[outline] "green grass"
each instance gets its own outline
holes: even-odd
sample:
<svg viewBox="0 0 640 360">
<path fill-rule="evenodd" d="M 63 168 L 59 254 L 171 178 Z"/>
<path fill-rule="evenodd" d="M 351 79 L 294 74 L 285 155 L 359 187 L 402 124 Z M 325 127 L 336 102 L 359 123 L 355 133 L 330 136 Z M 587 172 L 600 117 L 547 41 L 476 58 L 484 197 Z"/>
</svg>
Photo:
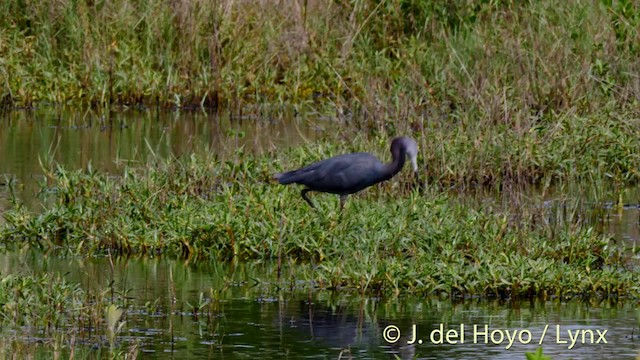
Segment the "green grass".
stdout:
<svg viewBox="0 0 640 360">
<path fill-rule="evenodd" d="M 304 147 L 283 153 L 277 161 L 269 154 L 257 156 L 239 153 L 235 161 L 222 161 L 195 156 L 156 162 L 139 169 L 129 168 L 118 178 L 93 170 L 73 171 L 57 168 L 48 174 L 52 197 L 41 212 L 33 213 L 18 205 L 4 214 L 5 223 L 0 230 L 0 241 L 8 245 L 26 245 L 80 254 L 102 253 L 108 249 L 123 254 L 162 255 L 202 260 L 277 260 L 294 271 L 291 280 L 305 280 L 323 288 L 353 288 L 365 293 L 392 293 L 447 294 L 451 296 L 530 297 L 554 298 L 639 296 L 640 274 L 628 260 L 629 253 L 583 222 L 570 221 L 550 223 L 544 210 L 526 210 L 516 206 L 499 211 L 489 208 L 467 206 L 438 191 L 436 187 L 424 194 L 409 190 L 403 176 L 350 198 L 343 214 L 338 213 L 338 199 L 331 195 L 313 194 L 319 211 L 312 211 L 299 195 L 299 187 L 278 185 L 269 180 L 275 171 L 338 152 L 336 148 L 321 143 L 310 149 Z M 356 148 L 366 145 L 365 141 L 355 141 L 352 146 Z M 272 281 L 277 274 L 265 274 L 266 281 Z"/>
<path fill-rule="evenodd" d="M 616 184 L 637 184 L 640 164 L 639 79 L 640 8 L 631 1 L 497 1 L 433 3 L 410 0 L 377 2 L 364 0 L 324 2 L 312 0 L 285 4 L 220 1 L 63 1 L 40 2 L 12 0 L 1 3 L 0 34 L 0 102 L 7 107 L 34 106 L 46 104 L 92 105 L 111 110 L 109 104 L 179 107 L 204 105 L 228 109 L 231 113 L 258 114 L 285 106 L 301 113 L 325 114 L 348 125 L 330 140 L 342 142 L 354 141 L 361 150 L 384 149 L 390 136 L 410 133 L 418 139 L 429 182 L 444 185 L 486 185 L 499 187 L 512 182 L 545 186 L 566 179 L 597 182 L 610 179 Z M 351 140 L 355 128 L 366 140 Z"/>
<path fill-rule="evenodd" d="M 575 111 L 581 114 L 607 106 L 635 109 L 638 103 L 639 41 L 640 9 L 631 1 L 506 1 L 432 3 L 413 0 L 391 1 L 295 1 L 291 3 L 184 0 L 171 1 L 35 1 L 11 0 L 0 4 L 0 43 L 0 99 L 8 106 L 30 106 L 44 103 L 105 105 L 111 103 L 174 106 L 223 105 L 233 107 L 246 103 L 282 103 L 341 112 L 348 110 L 365 112 L 377 126 L 397 121 L 410 121 L 414 114 L 472 116 L 492 124 L 525 128 L 528 120 L 557 112 Z"/>
<path fill-rule="evenodd" d="M 134 359 L 138 353 L 135 344 L 126 349 L 121 348 L 121 344 L 112 342 L 110 348 L 106 336 L 112 323 L 119 323 L 118 319 L 106 310 L 116 306 L 109 302 L 106 294 L 91 294 L 81 288 L 79 284 L 69 283 L 61 275 L 40 274 L 12 274 L 3 276 L 0 280 L 0 302 L 2 306 L 0 312 L 0 359 L 30 358 L 89 357 L 102 358 L 107 356 L 114 359 Z M 87 345 L 93 345 L 93 349 Z"/>
<path fill-rule="evenodd" d="M 563 114 L 551 117 L 522 129 L 502 125 L 486 126 L 481 121 L 463 120 L 453 126 L 430 122 L 422 133 L 417 133 L 427 173 L 432 180 L 441 183 L 496 185 L 507 183 L 540 184 L 571 180 L 593 183 L 607 179 L 620 184 L 634 184 L 638 182 L 640 165 L 640 124 L 637 119 L 630 116 L 596 113 L 586 116 Z"/>
</svg>

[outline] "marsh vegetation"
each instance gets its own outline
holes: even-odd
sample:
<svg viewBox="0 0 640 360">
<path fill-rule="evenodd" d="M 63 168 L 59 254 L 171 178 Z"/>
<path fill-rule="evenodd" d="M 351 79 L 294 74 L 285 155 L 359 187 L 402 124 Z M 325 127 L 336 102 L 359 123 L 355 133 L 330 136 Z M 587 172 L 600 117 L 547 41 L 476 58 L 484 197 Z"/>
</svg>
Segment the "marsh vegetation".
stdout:
<svg viewBox="0 0 640 360">
<path fill-rule="evenodd" d="M 449 3 L 412 1 L 187 1 L 8 1 L 0 3 L 0 66 L 0 102 L 3 114 L 17 109 L 71 106 L 85 109 L 72 126 L 79 131 L 96 127 L 109 133 L 123 130 L 112 122 L 121 109 L 142 115 L 192 108 L 250 121 L 259 129 L 287 117 L 311 121 L 313 127 L 329 129 L 314 140 L 291 147 L 235 148 L 224 156 L 208 150 L 158 153 L 148 143 L 149 157 L 122 159 L 113 168 L 85 161 L 76 168 L 60 164 L 53 138 L 45 140 L 51 150 L 40 157 L 39 207 L 27 206 L 18 195 L 22 180 L 9 173 L 1 185 L 3 205 L 0 241 L 3 250 L 65 256 L 180 259 L 189 263 L 272 263 L 254 281 L 277 289 L 338 290 L 362 296 L 434 295 L 449 299 L 487 298 L 626 302 L 640 297 L 637 239 L 623 242 L 609 234 L 604 223 L 610 214 L 639 204 L 631 188 L 638 186 L 640 163 L 640 10 L 634 1 L 466 1 Z M 108 344 L 110 356 L 135 356 L 137 345 L 114 348 L 120 309 L 129 310 L 123 300 L 87 291 L 57 275 L 3 274 L 2 313 L 14 335 L 0 338 L 1 355 L 34 353 L 19 340 L 40 331 L 47 338 L 66 337 L 48 344 L 69 344 L 77 333 L 48 331 L 80 320 L 94 331 L 93 343 Z M 339 215 L 334 197 L 318 195 L 314 200 L 320 209 L 310 212 L 295 188 L 275 185 L 272 174 L 345 152 L 369 151 L 388 161 L 388 140 L 397 135 L 408 135 L 418 140 L 420 171 L 427 190 L 422 194 L 410 188 L 407 174 L 356 195 Z M 0 131 L 0 156 L 8 158 L 28 147 Z M 499 195 L 497 203 L 464 196 L 486 191 Z M 237 139 L 246 133 L 233 130 L 220 130 Z M 45 305 L 62 311 L 43 316 Z M 549 203 L 545 194 L 562 194 Z M 522 196 L 535 187 L 536 197 Z M 197 300 L 210 303 L 206 294 Z"/>
<path fill-rule="evenodd" d="M 340 216 L 333 197 L 326 198 L 320 211 L 310 212 L 295 188 L 276 186 L 270 179 L 274 171 L 273 155 L 245 155 L 231 162 L 193 156 L 156 162 L 142 169 L 125 169 L 122 176 L 114 177 L 92 170 L 69 171 L 53 167 L 47 174 L 52 201 L 41 213 L 30 211 L 18 204 L 4 214 L 5 222 L 0 237 L 5 245 L 26 244 L 37 248 L 57 250 L 64 254 L 100 254 L 109 251 L 129 255 L 163 255 L 198 260 L 279 260 L 286 266 L 299 267 L 298 276 L 312 286 L 333 288 L 348 287 L 378 294 L 413 292 L 428 294 L 443 292 L 452 296 L 481 295 L 508 297 L 536 296 L 549 297 L 599 297 L 637 295 L 639 274 L 628 260 L 633 254 L 612 242 L 610 236 L 594 230 L 593 224 L 565 220 L 551 223 L 544 210 L 505 209 L 502 213 L 464 206 L 435 190 L 423 195 L 408 189 L 400 182 L 390 182 L 368 192 L 347 206 Z M 315 144 L 313 151 L 303 152 L 301 147 L 278 156 L 281 161 L 321 156 L 323 148 Z"/>
</svg>

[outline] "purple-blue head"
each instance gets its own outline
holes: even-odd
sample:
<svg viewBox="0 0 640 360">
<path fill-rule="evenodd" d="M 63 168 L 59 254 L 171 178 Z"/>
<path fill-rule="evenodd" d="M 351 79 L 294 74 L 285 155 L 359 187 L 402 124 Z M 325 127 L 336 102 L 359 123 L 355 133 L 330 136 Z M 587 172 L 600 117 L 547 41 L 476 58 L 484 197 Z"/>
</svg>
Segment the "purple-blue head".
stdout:
<svg viewBox="0 0 640 360">
<path fill-rule="evenodd" d="M 391 152 L 393 157 L 395 158 L 404 154 L 404 156 L 408 157 L 411 163 L 413 172 L 417 174 L 418 170 L 417 161 L 418 148 L 416 142 L 412 138 L 406 137 L 398 137 L 393 139 L 391 146 Z"/>
</svg>

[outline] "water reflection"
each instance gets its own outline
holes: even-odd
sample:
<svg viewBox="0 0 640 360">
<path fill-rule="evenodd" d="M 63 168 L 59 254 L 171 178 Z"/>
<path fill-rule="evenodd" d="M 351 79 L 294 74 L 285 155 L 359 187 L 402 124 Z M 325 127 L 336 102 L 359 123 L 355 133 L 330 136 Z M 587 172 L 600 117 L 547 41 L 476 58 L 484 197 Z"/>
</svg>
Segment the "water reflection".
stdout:
<svg viewBox="0 0 640 360">
<path fill-rule="evenodd" d="M 475 208 L 480 208 L 491 213 L 507 214 L 514 223 L 532 222 L 536 225 L 558 228 L 579 224 L 594 228 L 599 232 L 611 234 L 618 245 L 627 248 L 631 255 L 636 252 L 632 249 L 640 247 L 640 186 L 621 189 L 610 183 L 581 183 L 569 182 L 543 188 L 538 186 L 522 185 L 506 185 L 499 189 L 471 188 L 460 189 L 456 188 L 449 189 L 449 195 L 462 203 Z"/>
<path fill-rule="evenodd" d="M 327 130 L 336 125 L 317 115 L 294 116 L 284 111 L 261 111 L 261 116 L 253 116 L 210 113 L 198 111 L 180 112 L 165 112 L 154 110 L 129 110 L 105 115 L 88 110 L 45 108 L 29 111 L 16 111 L 0 114 L 0 208 L 0 212 L 11 206 L 10 187 L 14 189 L 18 198 L 34 211 L 42 208 L 36 196 L 39 190 L 38 182 L 43 180 L 40 162 L 52 159 L 70 169 L 86 168 L 90 164 L 95 168 L 115 174 L 126 164 L 142 164 L 155 154 L 164 157 L 195 153 L 214 153 L 220 158 L 235 156 L 238 149 L 242 148 L 249 152 L 257 152 L 278 147 L 294 146 L 305 141 L 315 141 Z M 549 221 L 566 220 L 567 214 L 576 214 L 588 220 L 588 225 L 613 234 L 620 243 L 631 247 L 640 245 L 640 188 L 621 190 L 614 187 L 607 188 L 604 183 L 594 184 L 569 184 L 542 189 L 530 186 L 522 188 L 507 186 L 486 192 L 475 189 L 455 189 L 461 201 L 471 201 L 474 206 L 481 205 L 494 212 L 521 210 L 517 216 L 543 208 L 544 215 Z M 619 209 L 614 206 L 620 195 L 625 207 Z"/>
<path fill-rule="evenodd" d="M 298 358 L 326 357 L 381 358 L 424 359 L 461 358 L 524 358 L 525 351 L 534 351 L 546 325 L 550 325 L 550 337 L 543 342 L 544 352 L 556 358 L 634 358 L 639 352 L 640 315 L 634 303 L 606 304 L 520 302 L 507 304 L 483 301 L 456 303 L 445 300 L 415 298 L 389 299 L 365 298 L 348 293 L 281 290 L 271 282 L 277 269 L 270 263 L 187 264 L 165 259 L 115 260 L 113 271 L 107 258 L 57 258 L 29 251 L 25 253 L 0 254 L 0 275 L 21 272 L 55 272 L 91 291 L 118 299 L 128 298 L 127 329 L 118 339 L 125 343 L 141 342 L 141 352 L 158 359 L 209 357 L 243 358 L 264 356 Z M 9 181 L 18 190 L 17 195 L 33 207 L 38 202 L 34 198 L 41 172 L 38 159 L 53 159 L 70 168 L 85 168 L 89 164 L 104 171 L 117 172 L 123 164 L 142 163 L 153 154 L 164 156 L 214 151 L 221 158 L 232 155 L 240 146 L 255 152 L 275 146 L 291 146 L 306 140 L 313 141 L 323 134 L 315 126 L 290 117 L 235 118 L 197 112 L 175 113 L 140 111 L 117 113 L 108 118 L 90 112 L 82 113 L 45 109 L 36 111 L 4 113 L 0 120 L 0 210 L 10 206 Z M 640 192 L 626 191 L 623 201 L 631 206 L 619 208 L 599 201 L 618 197 L 600 188 L 586 193 L 584 189 L 560 189 L 550 192 L 530 189 L 469 197 L 468 192 L 461 192 L 461 197 L 482 203 L 488 211 L 497 210 L 519 208 L 526 212 L 541 205 L 547 215 L 544 221 L 561 221 L 569 203 L 569 213 L 576 208 L 569 197 L 578 198 L 581 208 L 575 213 L 586 218 L 598 210 L 591 222 L 599 224 L 630 246 L 640 241 L 639 215 Z M 492 329 L 531 331 L 531 344 L 514 343 L 508 350 L 505 344 L 473 343 L 473 325 L 488 326 Z M 564 331 L 607 330 L 607 344 L 580 344 L 569 350 L 555 332 L 557 324 Z M 428 336 L 442 325 L 443 331 L 456 329 L 463 323 L 467 341 L 463 344 L 433 344 Z M 389 344 L 382 337 L 383 330 L 391 325 L 397 326 L 403 336 L 397 343 Z M 408 344 L 414 323 L 423 344 Z M 208 304 L 197 314 L 193 308 L 202 301 Z"/>
<path fill-rule="evenodd" d="M 632 303 L 529 302 L 505 303 L 475 300 L 454 303 L 446 299 L 426 299 L 415 297 L 388 299 L 362 297 L 353 293 L 319 292 L 284 287 L 280 289 L 270 282 L 277 270 L 274 264 L 260 262 L 195 265 L 165 259 L 115 260 L 113 272 L 106 258 L 64 259 L 30 252 L 0 254 L 0 273 L 51 272 L 64 274 L 68 280 L 81 283 L 83 288 L 103 292 L 113 281 L 115 297 L 126 295 L 128 306 L 126 329 L 118 339 L 124 343 L 139 342 L 141 351 L 157 359 L 214 357 L 237 358 L 273 357 L 280 358 L 336 358 L 393 359 L 395 355 L 403 359 L 500 359 L 525 358 L 524 353 L 535 351 L 546 325 L 550 325 L 543 343 L 544 352 L 555 359 L 574 358 L 634 358 L 640 350 L 640 310 Z M 606 331 L 606 344 L 577 343 L 570 351 L 568 331 Z M 433 344 L 431 335 L 434 330 L 458 330 L 462 324 L 465 334 L 464 343 L 450 344 Z M 490 335 L 493 330 L 530 332 L 531 340 L 527 345 L 516 341 L 507 349 L 510 340 Z M 397 326 L 403 335 L 397 343 L 389 344 L 383 337 L 383 330 L 390 325 Z M 418 334 L 416 344 L 406 344 L 411 339 L 414 323 Z M 204 301 L 208 304 L 196 315 L 192 307 Z M 481 335 L 474 337 L 473 326 L 477 325 Z M 482 336 L 485 324 L 490 332 Z M 556 334 L 557 325 L 561 330 L 561 335 Z"/>
<path fill-rule="evenodd" d="M 18 194 L 23 201 L 35 206 L 34 196 L 38 189 L 37 183 L 42 177 L 40 161 L 53 160 L 70 169 L 86 168 L 90 164 L 95 168 L 115 174 L 124 164 L 145 163 L 149 156 L 156 154 L 163 157 L 194 153 L 212 152 L 220 158 L 231 156 L 238 149 L 242 147 L 248 152 L 265 150 L 278 146 L 293 146 L 304 141 L 312 141 L 321 136 L 320 120 L 312 123 L 313 117 L 305 117 L 305 120 L 281 113 L 259 117 L 235 117 L 227 113 L 223 114 L 199 112 L 162 112 L 154 110 L 139 111 L 135 110 L 113 113 L 107 116 L 90 111 L 81 112 L 67 109 L 45 108 L 31 111 L 17 111 L 0 114 L 0 193 L 7 192 L 6 185 L 7 179 L 15 179 Z M 6 205 L 6 200 L 0 200 L 0 210 Z"/>
</svg>

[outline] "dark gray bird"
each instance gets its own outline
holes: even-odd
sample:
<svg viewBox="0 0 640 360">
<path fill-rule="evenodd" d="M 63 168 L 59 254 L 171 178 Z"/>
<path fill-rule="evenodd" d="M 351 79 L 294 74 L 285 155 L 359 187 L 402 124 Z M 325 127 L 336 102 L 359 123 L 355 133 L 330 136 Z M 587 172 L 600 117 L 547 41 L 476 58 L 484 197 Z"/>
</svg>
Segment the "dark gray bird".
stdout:
<svg viewBox="0 0 640 360">
<path fill-rule="evenodd" d="M 418 148 L 416 142 L 408 137 L 396 137 L 391 144 L 392 163 L 383 164 L 373 155 L 369 153 L 353 153 L 336 156 L 328 159 L 322 160 L 297 170 L 277 174 L 273 177 L 278 180 L 280 184 L 298 183 L 306 186 L 301 192 L 301 196 L 312 208 L 316 208 L 306 194 L 311 191 L 331 193 L 340 195 L 340 209 L 341 211 L 349 194 L 355 193 L 375 184 L 390 179 L 402 169 L 407 157 L 409 157 L 416 177 L 419 182 L 418 175 L 417 158 Z"/>
</svg>

